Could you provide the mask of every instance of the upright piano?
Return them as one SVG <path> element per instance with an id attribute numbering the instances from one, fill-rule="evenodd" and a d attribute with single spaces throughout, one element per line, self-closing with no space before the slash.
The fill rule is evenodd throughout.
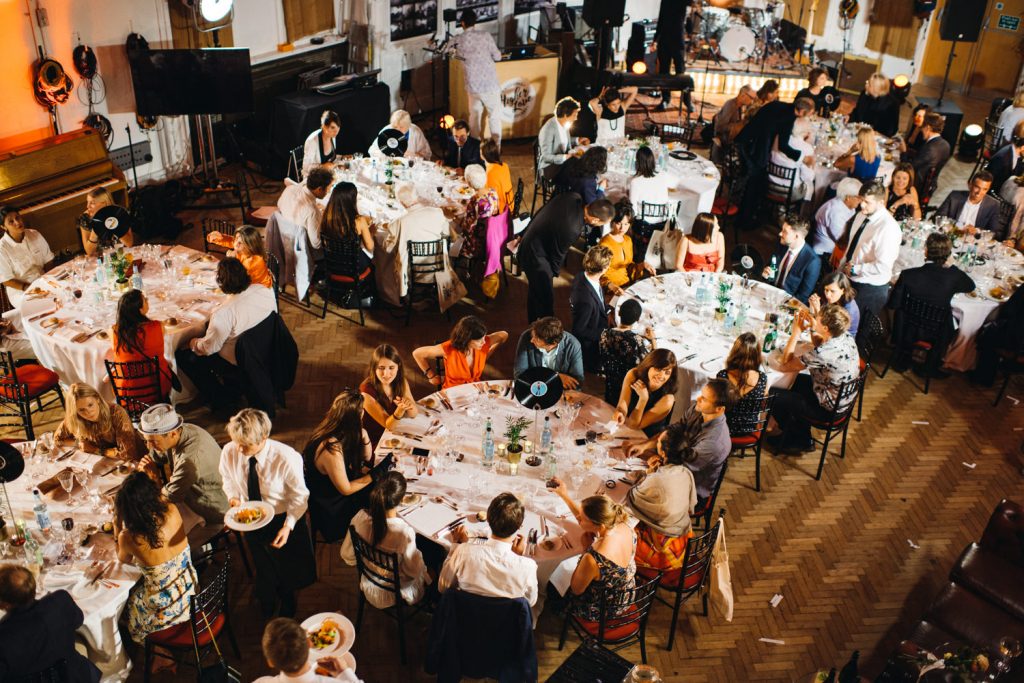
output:
<path id="1" fill-rule="evenodd" d="M 16 148 L 0 151 L 0 205 L 12 205 L 19 209 L 27 226 L 39 230 L 55 254 L 65 251 L 76 254 L 82 247 L 76 219 L 85 211 L 87 193 L 93 188 L 104 187 L 112 194 L 116 205 L 127 206 L 127 184 L 123 173 L 110 159 L 102 136 L 93 129 L 83 129 L 55 136 Z"/>

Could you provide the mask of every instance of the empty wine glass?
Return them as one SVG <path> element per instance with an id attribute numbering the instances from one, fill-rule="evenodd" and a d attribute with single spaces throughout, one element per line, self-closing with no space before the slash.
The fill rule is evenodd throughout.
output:
<path id="1" fill-rule="evenodd" d="M 1011 662 L 1021 655 L 1022 651 L 1022 646 L 1019 640 L 1011 637 L 1002 637 L 999 642 L 999 659 L 995 664 L 995 674 L 990 674 L 990 679 L 994 679 L 999 678 L 1001 674 L 1005 673 L 1011 670 Z"/>
<path id="2" fill-rule="evenodd" d="M 58 474 L 58 482 L 64 490 L 68 497 L 68 501 L 69 505 L 74 505 L 75 501 L 71 496 L 71 492 L 74 486 L 74 473 L 70 470 L 64 470 Z"/>
<path id="3" fill-rule="evenodd" d="M 74 469 L 74 478 L 83 491 L 88 491 L 91 476 L 90 472 L 84 469 Z"/>

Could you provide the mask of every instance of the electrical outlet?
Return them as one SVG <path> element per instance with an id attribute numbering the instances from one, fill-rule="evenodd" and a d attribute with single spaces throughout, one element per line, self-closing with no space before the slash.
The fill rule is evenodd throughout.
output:
<path id="1" fill-rule="evenodd" d="M 109 159 L 118 166 L 123 171 L 130 171 L 132 164 L 132 149 L 134 152 L 134 158 L 136 167 L 142 166 L 147 164 L 153 160 L 150 143 L 147 139 L 133 144 L 130 149 L 128 146 L 109 151 Z"/>

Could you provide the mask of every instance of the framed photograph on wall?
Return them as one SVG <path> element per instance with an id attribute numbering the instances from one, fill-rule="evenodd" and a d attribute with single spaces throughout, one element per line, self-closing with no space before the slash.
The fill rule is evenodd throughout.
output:
<path id="1" fill-rule="evenodd" d="M 542 4 L 545 4 L 545 0 L 515 0 L 514 7 L 514 14 L 519 15 L 529 13 L 539 9 Z"/>
<path id="2" fill-rule="evenodd" d="M 391 41 L 395 41 L 434 33 L 437 25 L 437 0 L 390 0 Z"/>
<path id="3" fill-rule="evenodd" d="M 460 12 L 464 9 L 473 9 L 477 16 L 478 23 L 482 23 L 498 19 L 498 0 L 456 0 L 456 7 Z"/>

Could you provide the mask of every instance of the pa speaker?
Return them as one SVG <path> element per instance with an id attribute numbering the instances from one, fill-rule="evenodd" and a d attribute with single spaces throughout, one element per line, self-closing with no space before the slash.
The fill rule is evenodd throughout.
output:
<path id="1" fill-rule="evenodd" d="M 947 0 L 942 12 L 942 17 L 940 27 L 940 36 L 942 40 L 964 42 L 977 42 L 986 12 L 986 3 L 975 0 Z"/>
<path id="2" fill-rule="evenodd" d="M 625 0 L 584 0 L 582 14 L 584 20 L 590 27 L 611 26 L 622 26 L 625 18 Z"/>

